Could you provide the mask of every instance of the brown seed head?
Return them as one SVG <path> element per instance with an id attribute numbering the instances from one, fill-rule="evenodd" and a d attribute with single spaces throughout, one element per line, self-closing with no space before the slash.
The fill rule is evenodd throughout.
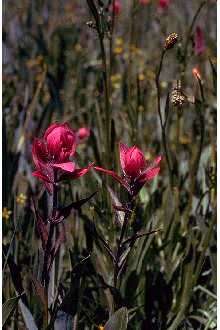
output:
<path id="1" fill-rule="evenodd" d="M 170 49 L 175 45 L 178 40 L 178 34 L 176 33 L 171 33 L 166 39 L 165 41 L 164 48 L 166 50 Z"/>
<path id="2" fill-rule="evenodd" d="M 180 90 L 174 89 L 171 94 L 171 103 L 175 106 L 179 106 L 179 107 L 183 106 L 183 105 L 187 100 L 187 98 L 182 93 Z"/>

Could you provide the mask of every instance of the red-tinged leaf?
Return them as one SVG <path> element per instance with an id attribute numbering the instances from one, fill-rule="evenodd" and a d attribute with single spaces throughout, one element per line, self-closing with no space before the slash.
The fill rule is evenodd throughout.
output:
<path id="1" fill-rule="evenodd" d="M 122 185 L 129 191 L 129 187 L 128 185 L 123 178 L 121 178 L 118 174 L 113 171 L 109 170 L 99 167 L 95 166 L 94 169 L 100 172 L 102 172 L 106 174 L 111 176 Z"/>
<path id="2" fill-rule="evenodd" d="M 41 240 L 43 249 L 44 249 L 45 251 L 48 238 L 48 230 L 47 225 L 46 225 L 44 220 L 40 215 L 36 207 L 35 201 L 32 199 L 33 206 L 35 218 L 36 220 L 36 224 L 37 230 Z"/>
<path id="3" fill-rule="evenodd" d="M 160 161 L 161 163 L 162 157 L 163 156 L 159 156 L 157 157 L 156 157 L 153 163 L 154 166 L 159 165 Z"/>
<path id="4" fill-rule="evenodd" d="M 44 307 L 48 306 L 47 305 L 47 298 L 45 289 L 37 279 L 32 275 L 31 276 L 31 280 L 34 287 L 35 292 L 36 294 L 40 299 Z"/>
<path id="5" fill-rule="evenodd" d="M 47 176 L 43 174 L 40 170 L 35 170 L 37 171 L 32 172 L 32 175 L 44 181 L 50 183 L 54 183 L 50 181 Z"/>
<path id="6" fill-rule="evenodd" d="M 79 169 L 75 169 L 73 173 L 66 173 L 61 175 L 60 180 L 61 182 L 61 180 L 70 179 L 76 179 L 82 176 L 83 176 L 88 173 L 88 172 L 94 165 L 94 163 L 93 163 L 88 166 L 89 167 Z"/>
<path id="7" fill-rule="evenodd" d="M 160 168 L 159 167 L 155 167 L 155 168 L 148 169 L 143 176 L 143 179 L 147 181 L 151 180 L 156 176 L 157 176 L 160 170 Z"/>
<path id="8" fill-rule="evenodd" d="M 97 192 L 95 192 L 88 197 L 77 201 L 72 203 L 71 204 L 67 206 L 57 210 L 55 216 L 49 220 L 54 224 L 60 223 L 61 222 L 70 215 L 71 211 L 74 210 L 80 210 L 80 208 L 94 196 Z"/>
<path id="9" fill-rule="evenodd" d="M 52 166 L 59 169 L 64 170 L 62 171 L 73 173 L 75 169 L 75 164 L 72 162 L 68 162 L 64 163 L 54 164 Z"/>
<path id="10" fill-rule="evenodd" d="M 32 145 L 32 155 L 34 163 L 37 169 L 41 169 L 44 165 L 46 161 L 47 163 L 48 154 L 47 145 L 46 147 L 45 141 L 41 140 L 42 139 L 35 138 Z"/>
<path id="11" fill-rule="evenodd" d="M 122 170 L 124 171 L 125 166 L 125 162 L 126 152 L 128 151 L 129 147 L 126 145 L 120 142 L 119 144 L 119 148 L 120 160 Z"/>
<path id="12" fill-rule="evenodd" d="M 152 162 L 148 161 L 147 160 L 147 165 L 146 169 L 157 167 L 158 167 L 158 166 L 160 163 L 162 159 L 162 156 L 159 156 L 155 158 Z"/>
<path id="13" fill-rule="evenodd" d="M 50 194 L 52 193 L 53 187 L 54 182 L 52 181 L 45 175 L 39 170 L 35 171 L 31 174 L 34 176 L 43 181 L 48 192 Z"/>

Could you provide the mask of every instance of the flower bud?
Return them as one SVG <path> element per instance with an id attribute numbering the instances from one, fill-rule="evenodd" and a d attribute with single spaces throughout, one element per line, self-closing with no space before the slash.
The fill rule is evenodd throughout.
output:
<path id="1" fill-rule="evenodd" d="M 195 78 L 201 81 L 202 79 L 201 80 L 201 75 L 199 69 L 195 67 L 194 67 L 192 71 L 193 74 Z"/>
<path id="2" fill-rule="evenodd" d="M 77 137 L 77 141 L 78 143 L 82 143 L 89 137 L 91 133 L 89 128 L 85 127 L 81 127 L 76 133 Z"/>

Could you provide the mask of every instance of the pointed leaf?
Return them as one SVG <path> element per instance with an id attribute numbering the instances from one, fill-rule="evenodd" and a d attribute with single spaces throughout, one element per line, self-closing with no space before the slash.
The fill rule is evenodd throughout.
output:
<path id="1" fill-rule="evenodd" d="M 34 199 L 32 199 L 34 215 L 35 215 L 36 223 L 37 230 L 41 240 L 43 249 L 45 250 L 47 241 L 48 239 L 48 231 L 47 226 L 44 221 L 42 217 L 40 215 L 36 207 L 36 205 Z"/>
<path id="2" fill-rule="evenodd" d="M 126 307 L 122 307 L 113 314 L 107 322 L 104 327 L 104 330 L 125 330 L 127 329 L 128 319 L 128 312 Z"/>
<path id="3" fill-rule="evenodd" d="M 84 199 L 82 199 L 72 203 L 69 205 L 63 208 L 57 210 L 54 218 L 50 220 L 53 224 L 62 222 L 63 220 L 69 216 L 72 210 L 80 210 L 81 206 L 90 200 L 97 192 L 95 192 L 88 197 Z"/>
<path id="4" fill-rule="evenodd" d="M 122 227 L 124 220 L 125 211 L 122 206 L 122 205 L 119 200 L 115 192 L 108 186 L 108 190 L 110 194 L 113 204 L 113 206 L 116 212 L 116 223 Z"/>
<path id="5" fill-rule="evenodd" d="M 26 305 L 20 300 L 19 303 L 19 307 L 20 307 L 23 318 L 25 324 L 27 329 L 36 330 L 38 330 L 38 328 L 30 311 Z"/>
<path id="6" fill-rule="evenodd" d="M 109 170 L 99 167 L 95 166 L 94 169 L 96 170 L 104 173 L 111 176 L 122 185 L 129 191 L 129 187 L 128 185 L 123 178 L 121 178 L 118 174 L 111 170 Z"/>
<path id="7" fill-rule="evenodd" d="M 61 180 L 76 179 L 80 177 L 83 176 L 88 173 L 90 169 L 94 166 L 94 163 L 91 163 L 88 167 L 76 169 L 72 172 L 74 173 L 69 172 L 71 173 L 65 173 L 60 176 L 60 182 Z"/>
<path id="8" fill-rule="evenodd" d="M 75 164 L 72 162 L 67 162 L 65 163 L 53 164 L 52 166 L 56 168 L 61 169 L 64 171 L 68 172 L 73 173 L 75 169 Z"/>
<path id="9" fill-rule="evenodd" d="M 4 325 L 9 318 L 11 316 L 18 304 L 19 298 L 20 300 L 21 295 L 19 295 L 19 296 L 8 299 L 3 305 L 2 308 L 2 326 L 4 326 Z"/>
<path id="10" fill-rule="evenodd" d="M 122 170 L 124 170 L 125 166 L 125 157 L 128 150 L 129 149 L 128 146 L 120 142 L 119 145 L 120 161 Z"/>
<path id="11" fill-rule="evenodd" d="M 41 302 L 44 306 L 45 307 L 47 306 L 47 302 L 46 293 L 45 289 L 37 279 L 32 275 L 31 278 L 31 280 L 33 284 L 36 295 L 40 298 Z"/>

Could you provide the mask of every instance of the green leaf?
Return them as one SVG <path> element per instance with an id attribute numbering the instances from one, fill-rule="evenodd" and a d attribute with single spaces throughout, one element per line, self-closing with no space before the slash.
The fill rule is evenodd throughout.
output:
<path id="1" fill-rule="evenodd" d="M 19 305 L 23 318 L 25 324 L 27 329 L 36 330 L 38 330 L 38 328 L 34 320 L 33 316 L 27 306 L 21 301 L 19 301 Z"/>
<path id="2" fill-rule="evenodd" d="M 123 307 L 121 308 L 113 314 L 107 322 L 104 327 L 104 330 L 125 330 L 127 329 L 128 319 L 128 313 L 127 308 Z"/>
<path id="3" fill-rule="evenodd" d="M 2 308 L 2 326 L 4 326 L 4 325 L 9 318 L 11 316 L 18 304 L 19 298 L 20 300 L 21 295 L 19 295 L 19 296 L 8 299 L 3 305 Z"/>

